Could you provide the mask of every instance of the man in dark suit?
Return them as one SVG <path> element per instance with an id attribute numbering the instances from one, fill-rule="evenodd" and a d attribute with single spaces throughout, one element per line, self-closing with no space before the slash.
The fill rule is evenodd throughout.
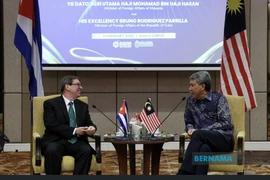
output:
<path id="1" fill-rule="evenodd" d="M 92 156 L 95 152 L 95 151 L 90 145 L 87 138 L 95 133 L 97 129 L 96 125 L 91 120 L 87 104 L 77 99 L 81 94 L 82 86 L 77 76 L 65 76 L 60 80 L 61 96 L 44 101 L 44 118 L 45 132 L 42 141 L 42 153 L 45 158 L 45 171 L 47 175 L 55 175 L 61 173 L 62 156 L 67 155 L 73 156 L 75 159 L 75 165 L 73 173 L 75 175 L 87 175 L 91 164 Z"/>

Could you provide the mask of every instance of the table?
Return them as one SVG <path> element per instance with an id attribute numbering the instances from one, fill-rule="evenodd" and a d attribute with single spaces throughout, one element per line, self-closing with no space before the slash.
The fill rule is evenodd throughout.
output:
<path id="1" fill-rule="evenodd" d="M 130 172 L 131 176 L 136 174 L 135 155 L 136 155 L 135 146 L 137 144 L 143 144 L 143 174 L 145 175 L 149 175 L 150 171 L 150 155 L 151 157 L 151 175 L 159 175 L 160 158 L 163 145 L 165 142 L 174 141 L 174 137 L 175 136 L 166 138 L 154 140 L 148 139 L 144 139 L 134 140 L 133 138 L 129 138 L 122 140 L 116 139 L 118 138 L 108 137 L 104 136 L 104 141 L 107 142 L 111 142 L 115 148 L 117 153 L 119 169 L 119 174 L 122 175 L 127 175 L 128 170 L 127 165 L 127 144 L 129 148 L 130 162 Z"/>

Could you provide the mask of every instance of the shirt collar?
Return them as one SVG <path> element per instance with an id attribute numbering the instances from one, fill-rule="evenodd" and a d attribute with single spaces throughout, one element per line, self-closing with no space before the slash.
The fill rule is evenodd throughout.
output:
<path id="1" fill-rule="evenodd" d="M 211 101 L 212 99 L 212 93 L 213 93 L 211 89 L 207 94 L 204 99 L 200 100 L 198 99 L 194 99 L 194 102 L 201 102 L 205 100 Z"/>
<path id="2" fill-rule="evenodd" d="M 67 99 L 63 94 L 62 96 L 65 102 L 66 106 L 68 106 L 69 102 L 73 102 L 74 104 L 74 101 L 71 101 Z"/>
<path id="3" fill-rule="evenodd" d="M 210 90 L 207 94 L 205 98 L 206 99 L 210 101 L 212 100 L 212 90 Z"/>

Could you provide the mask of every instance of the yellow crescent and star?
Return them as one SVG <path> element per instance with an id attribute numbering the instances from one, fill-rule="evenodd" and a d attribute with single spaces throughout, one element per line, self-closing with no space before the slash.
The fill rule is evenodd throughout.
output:
<path id="1" fill-rule="evenodd" d="M 231 13 L 231 15 L 239 13 L 241 13 L 241 9 L 243 9 L 243 7 L 244 3 L 240 0 L 227 0 L 227 12 L 230 13 Z"/>
<path id="2" fill-rule="evenodd" d="M 151 111 L 151 103 L 150 102 L 146 102 L 145 104 L 145 108 L 149 111 Z"/>

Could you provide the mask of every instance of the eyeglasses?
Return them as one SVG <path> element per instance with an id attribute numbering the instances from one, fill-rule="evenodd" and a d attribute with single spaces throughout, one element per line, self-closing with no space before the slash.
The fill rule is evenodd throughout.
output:
<path id="1" fill-rule="evenodd" d="M 82 85 L 81 83 L 73 83 L 71 85 L 83 86 Z"/>

